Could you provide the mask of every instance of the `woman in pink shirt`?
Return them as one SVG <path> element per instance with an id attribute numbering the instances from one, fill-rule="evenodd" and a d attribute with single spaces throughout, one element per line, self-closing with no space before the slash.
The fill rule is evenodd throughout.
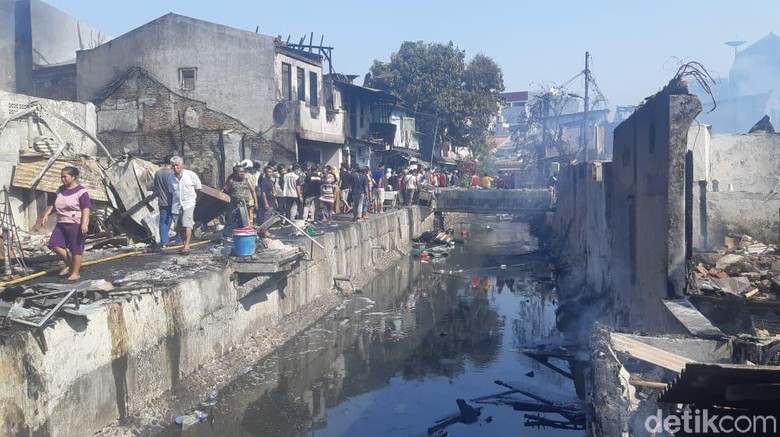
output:
<path id="1" fill-rule="evenodd" d="M 67 281 L 76 281 L 80 279 L 80 270 L 84 248 L 85 235 L 88 229 L 91 201 L 86 189 L 77 182 L 79 171 L 76 167 L 68 167 L 62 168 L 61 175 L 62 186 L 57 190 L 54 202 L 47 207 L 41 220 L 44 225 L 52 211 L 56 211 L 57 222 L 49 241 L 49 247 L 62 259 L 65 265 L 58 275 L 67 277 Z"/>

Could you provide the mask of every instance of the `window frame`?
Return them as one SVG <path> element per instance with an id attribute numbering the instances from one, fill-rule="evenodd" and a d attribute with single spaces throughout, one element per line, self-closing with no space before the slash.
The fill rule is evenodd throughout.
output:
<path id="1" fill-rule="evenodd" d="M 281 64 L 281 86 L 282 96 L 283 100 L 288 101 L 292 101 L 292 64 L 283 62 Z"/>
<path id="2" fill-rule="evenodd" d="M 319 103 L 319 97 L 318 74 L 314 71 L 309 71 L 309 85 L 310 101 L 310 105 L 316 107 Z"/>
<path id="3" fill-rule="evenodd" d="M 180 90 L 185 91 L 191 91 L 195 90 L 197 82 L 197 67 L 183 67 L 178 69 L 179 85 Z M 191 72 L 193 77 L 185 77 L 185 73 L 190 73 Z M 188 85 L 188 80 L 191 80 L 191 85 Z"/>
<path id="4" fill-rule="evenodd" d="M 297 97 L 299 101 L 306 101 L 306 72 L 304 68 L 300 67 L 296 67 L 296 82 L 297 86 L 296 89 L 297 93 Z"/>

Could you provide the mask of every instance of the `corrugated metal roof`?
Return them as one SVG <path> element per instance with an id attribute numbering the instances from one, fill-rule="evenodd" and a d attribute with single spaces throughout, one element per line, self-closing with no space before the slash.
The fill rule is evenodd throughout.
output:
<path id="1" fill-rule="evenodd" d="M 780 366 L 770 366 L 688 363 L 683 371 L 678 377 L 661 395 L 659 401 L 668 403 L 695 404 L 703 406 L 710 405 L 749 408 L 761 407 L 769 400 L 777 401 L 780 397 Z"/>
<path id="2" fill-rule="evenodd" d="M 55 193 L 62 184 L 60 177 L 62 169 L 67 166 L 72 166 L 78 168 L 80 172 L 78 180 L 88 191 L 91 199 L 105 202 L 109 202 L 101 169 L 97 161 L 85 158 L 62 158 L 57 159 L 45 174 L 36 187 L 37 191 Z M 12 180 L 12 187 L 31 189 L 33 181 L 44 167 L 50 157 L 44 156 L 36 156 L 30 157 L 20 156 L 20 161 L 16 166 Z"/>

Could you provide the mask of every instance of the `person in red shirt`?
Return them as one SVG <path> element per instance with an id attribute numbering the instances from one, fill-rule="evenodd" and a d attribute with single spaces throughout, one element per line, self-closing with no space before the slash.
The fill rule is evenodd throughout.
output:
<path id="1" fill-rule="evenodd" d="M 472 175 L 470 183 L 470 187 L 475 188 L 480 186 L 480 179 L 477 173 L 475 171 Z"/>

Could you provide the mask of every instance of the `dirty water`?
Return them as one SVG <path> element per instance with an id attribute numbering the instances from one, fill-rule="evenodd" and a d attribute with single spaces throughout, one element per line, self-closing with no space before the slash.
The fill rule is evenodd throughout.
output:
<path id="1" fill-rule="evenodd" d="M 160 435 L 213 436 L 281 436 L 316 435 L 339 436 L 424 436 L 437 421 L 459 412 L 455 399 L 471 399 L 508 390 L 494 383 L 498 379 L 556 402 L 576 402 L 573 382 L 523 355 L 519 349 L 540 342 L 557 342 L 563 337 L 555 328 L 556 300 L 546 260 L 542 256 L 528 255 L 507 257 L 494 264 L 494 257 L 485 257 L 470 244 L 455 247 L 445 261 L 425 263 L 410 259 L 389 270 L 273 354 L 245 370 L 245 374 L 220 391 L 213 406 L 199 408 L 211 417 L 184 432 L 173 424 Z M 433 435 L 527 435 L 531 436 L 580 435 L 584 432 L 525 427 L 525 413 L 504 405 L 483 405 L 471 402 L 474 407 L 484 407 L 474 424 L 456 423 Z M 548 419 L 561 420 L 556 414 L 542 413 Z"/>

